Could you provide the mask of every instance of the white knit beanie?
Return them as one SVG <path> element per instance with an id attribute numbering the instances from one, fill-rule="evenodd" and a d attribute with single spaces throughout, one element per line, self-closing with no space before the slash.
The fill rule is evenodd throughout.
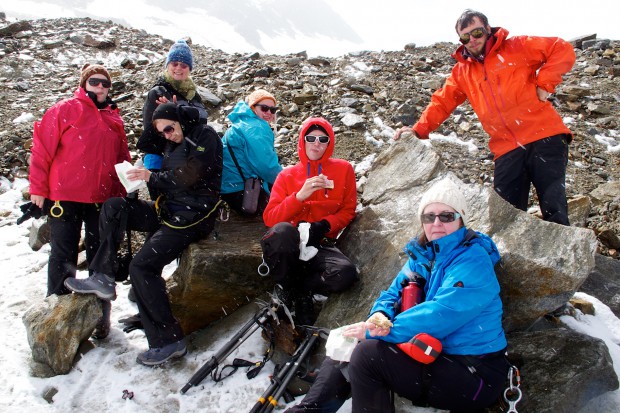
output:
<path id="1" fill-rule="evenodd" d="M 466 200 L 459 188 L 450 178 L 444 178 L 437 182 L 423 195 L 418 208 L 418 217 L 420 217 L 428 205 L 434 203 L 442 203 L 452 208 L 460 214 L 464 225 L 467 225 L 468 212 Z"/>

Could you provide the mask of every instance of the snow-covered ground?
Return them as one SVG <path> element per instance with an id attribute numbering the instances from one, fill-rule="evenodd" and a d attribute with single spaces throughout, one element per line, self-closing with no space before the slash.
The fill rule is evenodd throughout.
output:
<path id="1" fill-rule="evenodd" d="M 34 378 L 29 375 L 29 362 L 31 354 L 21 317 L 32 304 L 44 298 L 46 289 L 46 276 L 49 245 L 34 253 L 28 245 L 30 220 L 17 227 L 15 220 L 20 216 L 19 205 L 23 203 L 21 191 L 28 183 L 23 178 L 12 183 L 0 177 L 0 186 L 7 191 L 0 195 L 0 263 L 3 284 L 0 290 L 0 329 L 4 346 L 0 354 L 0 412 L 116 412 L 195 412 L 228 413 L 249 411 L 258 398 L 269 385 L 269 376 L 273 371 L 273 363 L 269 362 L 256 378 L 248 380 L 244 368 L 218 384 L 209 377 L 182 396 L 179 391 L 196 371 L 247 321 L 254 310 L 253 304 L 230 315 L 217 324 L 189 337 L 190 352 L 184 359 L 156 368 L 143 367 L 135 362 L 136 355 L 148 347 L 142 329 L 125 334 L 116 320 L 136 313 L 136 306 L 127 299 L 127 286 L 119 284 L 118 299 L 113 302 L 111 335 L 107 339 L 95 343 L 95 348 L 85 353 L 69 374 L 50 378 Z M 603 339 L 608 345 L 616 370 L 620 374 L 620 322 L 607 307 L 595 298 L 579 293 L 579 296 L 592 301 L 596 309 L 596 316 L 581 315 L 576 319 L 563 316 L 563 321 L 575 330 Z M 262 357 L 267 343 L 256 332 L 229 357 L 229 361 L 237 357 L 258 362 Z M 604 395 L 593 401 L 581 412 L 616 413 L 620 405 L 620 390 Z M 433 409 L 415 408 L 407 404 L 398 412 L 424 413 L 439 412 Z M 131 400 L 122 398 L 125 389 L 135 395 Z M 350 412 L 350 401 L 339 411 Z M 169 275 L 174 269 L 174 265 L 169 265 L 164 272 Z M 52 396 L 52 405 L 44 399 L 45 395 Z M 86 277 L 86 272 L 79 272 L 78 277 Z"/>

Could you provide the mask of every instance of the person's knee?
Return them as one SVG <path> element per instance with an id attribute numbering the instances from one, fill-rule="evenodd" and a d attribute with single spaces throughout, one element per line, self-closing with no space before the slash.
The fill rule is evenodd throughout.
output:
<path id="1" fill-rule="evenodd" d="M 337 293 L 342 292 L 350 288 L 358 279 L 356 267 L 351 263 L 348 265 L 344 266 L 339 269 L 337 273 L 330 277 L 327 283 L 331 292 Z"/>
<path id="2" fill-rule="evenodd" d="M 260 241 L 264 252 L 269 253 L 288 253 L 297 250 L 299 247 L 299 233 L 296 227 L 287 222 L 282 222 L 275 225 L 267 231 Z"/>

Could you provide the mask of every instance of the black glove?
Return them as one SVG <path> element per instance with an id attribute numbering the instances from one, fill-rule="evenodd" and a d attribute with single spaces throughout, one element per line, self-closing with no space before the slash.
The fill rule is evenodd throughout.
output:
<path id="1" fill-rule="evenodd" d="M 143 326 L 139 313 L 138 314 L 122 319 L 119 320 L 119 322 L 125 325 L 123 329 L 124 333 L 128 333 L 137 329 L 143 329 Z"/>
<path id="2" fill-rule="evenodd" d="M 309 236 L 308 240 L 307 245 L 310 246 L 318 247 L 325 236 L 329 232 L 331 228 L 330 223 L 326 220 L 322 220 L 320 221 L 314 222 L 310 224 L 309 232 Z"/>
<path id="3" fill-rule="evenodd" d="M 35 204 L 31 202 L 20 205 L 20 209 L 23 215 L 17 219 L 16 224 L 18 225 L 30 218 L 34 218 L 37 219 L 41 217 L 43 212 L 41 208 L 40 208 Z"/>

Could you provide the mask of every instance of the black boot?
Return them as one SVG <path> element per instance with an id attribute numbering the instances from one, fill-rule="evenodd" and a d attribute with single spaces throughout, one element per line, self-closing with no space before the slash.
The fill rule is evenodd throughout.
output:
<path id="1" fill-rule="evenodd" d="M 302 293 L 295 296 L 295 306 L 294 304 L 295 311 L 294 318 L 296 325 L 306 325 L 308 326 L 313 325 L 316 319 L 314 312 L 314 303 L 312 294 L 308 293 Z"/>

